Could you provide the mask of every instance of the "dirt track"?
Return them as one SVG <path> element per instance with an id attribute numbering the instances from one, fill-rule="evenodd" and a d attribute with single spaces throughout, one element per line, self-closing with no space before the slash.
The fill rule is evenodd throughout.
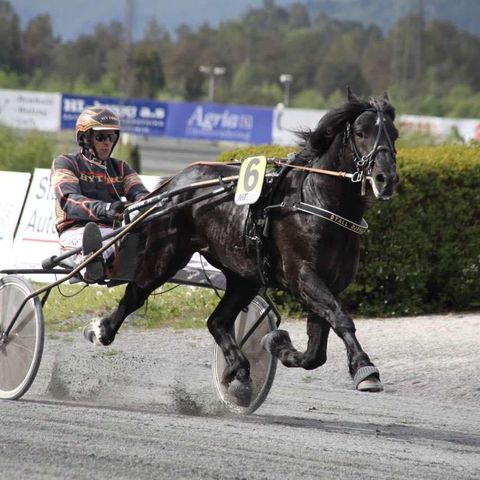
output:
<path id="1" fill-rule="evenodd" d="M 98 348 L 86 343 L 79 333 L 48 336 L 40 372 L 30 391 L 20 402 L 2 402 L 1 456 L 0 463 L 1 478 L 36 479 L 66 478 L 73 479 L 196 479 L 361 478 L 480 479 L 480 314 L 385 320 L 356 320 L 359 340 L 381 371 L 386 391 L 377 395 L 354 392 L 347 371 L 344 347 L 333 334 L 329 348 L 329 360 L 325 366 L 311 372 L 289 369 L 279 365 L 273 387 L 264 405 L 253 416 L 241 417 L 226 413 L 216 398 L 211 380 L 212 343 L 207 331 L 161 331 L 143 332 L 124 330 L 110 348 Z M 304 323 L 283 322 L 297 346 L 305 346 Z"/>

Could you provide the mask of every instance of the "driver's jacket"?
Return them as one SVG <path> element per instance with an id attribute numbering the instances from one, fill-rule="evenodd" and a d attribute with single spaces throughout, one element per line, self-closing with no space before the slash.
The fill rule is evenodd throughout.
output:
<path id="1" fill-rule="evenodd" d="M 123 196 L 130 202 L 140 200 L 149 193 L 143 184 L 138 174 L 126 163 L 120 160 L 110 158 L 103 164 L 91 161 L 80 152 L 76 154 L 61 155 L 53 160 L 51 175 L 51 182 L 56 198 L 55 208 L 56 218 L 56 229 L 59 234 L 72 227 L 81 227 L 92 221 L 102 226 L 112 227 L 112 222 L 105 214 L 110 203 L 117 201 Z"/>

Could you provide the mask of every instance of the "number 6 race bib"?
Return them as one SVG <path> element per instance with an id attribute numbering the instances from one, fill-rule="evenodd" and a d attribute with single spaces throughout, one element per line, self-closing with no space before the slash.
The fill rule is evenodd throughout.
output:
<path id="1" fill-rule="evenodd" d="M 256 202 L 260 196 L 262 189 L 265 176 L 267 160 L 265 156 L 259 156 L 255 157 L 249 157 L 243 160 L 240 170 L 239 178 L 236 189 L 234 201 L 236 205 L 241 205 L 252 204 Z"/>

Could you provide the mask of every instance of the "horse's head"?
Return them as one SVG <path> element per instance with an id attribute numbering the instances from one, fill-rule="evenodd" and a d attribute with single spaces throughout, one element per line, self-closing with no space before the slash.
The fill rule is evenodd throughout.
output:
<path id="1" fill-rule="evenodd" d="M 302 141 L 303 148 L 297 157 L 304 163 L 323 168 L 330 168 L 339 169 L 346 172 L 353 182 L 361 182 L 363 194 L 366 179 L 370 182 L 375 197 L 381 199 L 391 199 L 399 180 L 396 170 L 396 157 L 395 142 L 398 136 L 398 132 L 393 123 L 395 116 L 395 111 L 387 96 L 365 99 L 355 96 L 348 88 L 348 101 L 341 105 L 332 109 L 321 118 L 315 130 L 308 130 L 297 132 Z M 344 154 L 350 149 L 350 154 Z"/>
<path id="2" fill-rule="evenodd" d="M 395 112 L 385 92 L 383 97 L 375 98 L 371 97 L 365 105 L 364 109 L 352 122 L 347 124 L 346 138 L 350 145 L 356 169 L 354 180 L 362 181 L 364 176 L 370 182 L 375 198 L 387 200 L 392 197 L 399 180 L 396 170 L 396 155 L 395 142 L 398 136 L 398 132 L 394 125 Z M 348 90 L 348 98 L 349 102 L 361 103 L 361 101 Z"/>

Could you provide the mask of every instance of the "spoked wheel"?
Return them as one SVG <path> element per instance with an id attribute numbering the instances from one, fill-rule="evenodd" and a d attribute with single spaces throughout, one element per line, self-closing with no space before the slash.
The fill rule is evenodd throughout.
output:
<path id="1" fill-rule="evenodd" d="M 222 382 L 223 373 L 226 367 L 226 363 L 222 352 L 218 345 L 214 343 L 213 362 L 213 377 L 216 390 L 220 399 L 230 411 L 242 414 L 250 414 L 260 407 L 266 398 L 272 385 L 276 371 L 277 359 L 261 347 L 261 341 L 264 335 L 276 329 L 276 318 L 271 309 L 251 334 L 252 329 L 260 318 L 269 308 L 268 304 L 261 296 L 257 296 L 244 311 L 239 314 L 235 321 L 235 338 L 243 353 L 247 358 L 250 364 L 250 374 L 252 382 L 252 395 L 250 404 L 246 407 L 237 405 L 227 392 L 227 388 Z M 247 335 L 250 335 L 246 340 Z"/>
<path id="2" fill-rule="evenodd" d="M 11 275 L 0 279 L 0 399 L 18 399 L 29 389 L 37 373 L 43 351 L 44 337 L 44 321 L 42 307 L 39 298 L 35 296 L 25 304 L 8 335 L 4 334 L 25 298 L 35 291 L 30 284 L 20 276 Z"/>

